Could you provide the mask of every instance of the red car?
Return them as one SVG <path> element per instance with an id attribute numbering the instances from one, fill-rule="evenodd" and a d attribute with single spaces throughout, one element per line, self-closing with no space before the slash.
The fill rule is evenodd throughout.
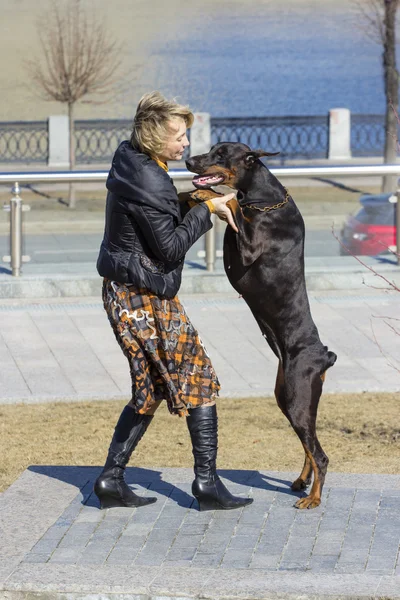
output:
<path id="1" fill-rule="evenodd" d="M 376 255 L 390 252 L 389 250 L 396 251 L 396 215 L 397 197 L 395 193 L 390 194 L 371 195 L 364 195 L 360 197 L 360 202 L 362 206 L 354 216 L 349 216 L 342 228 L 340 235 L 340 240 L 352 255 Z M 345 249 L 340 245 L 340 255 L 348 255 Z"/>

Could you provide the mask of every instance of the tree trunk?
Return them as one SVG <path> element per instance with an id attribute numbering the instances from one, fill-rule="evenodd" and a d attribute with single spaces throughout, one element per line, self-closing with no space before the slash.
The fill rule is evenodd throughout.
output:
<path id="1" fill-rule="evenodd" d="M 75 137 L 74 132 L 74 104 L 69 102 L 68 106 L 69 128 L 69 167 L 71 171 L 74 170 L 75 164 L 75 146 L 74 141 Z M 75 187 L 73 183 L 69 184 L 68 197 L 68 207 L 73 210 L 76 206 Z"/>
<path id="2" fill-rule="evenodd" d="M 396 66 L 396 13 L 399 0 L 384 0 L 384 45 L 383 56 L 384 78 L 384 85 L 386 101 L 384 164 L 396 163 L 397 157 L 398 141 L 397 128 L 398 125 L 395 110 L 397 113 L 399 100 L 398 85 L 398 74 Z M 397 185 L 396 176 L 390 175 L 383 178 L 382 187 L 382 192 L 388 192 L 395 191 Z"/>

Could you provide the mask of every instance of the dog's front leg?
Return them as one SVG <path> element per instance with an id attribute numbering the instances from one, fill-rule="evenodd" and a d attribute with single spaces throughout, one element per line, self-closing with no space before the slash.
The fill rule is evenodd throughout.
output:
<path id="1" fill-rule="evenodd" d="M 178 194 L 179 203 L 182 216 L 183 216 L 193 207 L 200 203 L 204 202 L 213 198 L 223 196 L 223 194 L 218 193 L 211 189 L 207 189 L 201 190 L 195 189 L 188 192 L 182 192 Z"/>

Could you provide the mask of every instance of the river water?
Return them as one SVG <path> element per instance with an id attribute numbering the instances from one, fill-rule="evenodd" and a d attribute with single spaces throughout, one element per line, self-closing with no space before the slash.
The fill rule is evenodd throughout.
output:
<path id="1" fill-rule="evenodd" d="M 212 3 L 205 2 L 203 11 L 188 11 L 176 16 L 174 23 L 174 34 L 155 41 L 152 48 L 151 84 L 169 95 L 176 95 L 188 102 L 196 110 L 209 112 L 214 116 L 311 115 L 326 114 L 330 108 L 345 107 L 356 113 L 383 114 L 384 101 L 380 45 L 366 35 L 363 20 L 354 8 L 351 0 L 308 2 L 294 0 L 287 2 L 273 0 L 255 3 L 250 0 L 239 2 L 217 2 L 212 9 Z"/>
<path id="2" fill-rule="evenodd" d="M 354 8 L 354 0 L 191 0 L 82 0 L 83 7 L 105 21 L 111 39 L 121 43 L 122 77 L 114 94 L 105 102 L 90 104 L 78 103 L 76 109 L 77 119 L 116 118 L 131 118 L 141 94 L 157 88 L 170 97 L 178 96 L 182 102 L 188 102 L 194 110 L 210 112 L 214 116 L 314 115 L 325 114 L 330 108 L 347 107 L 354 113 L 384 113 L 384 101 L 381 61 L 382 47 L 366 36 L 363 30 L 363 20 Z M 42 56 L 39 41 L 40 24 L 48 11 L 48 0 L 0 0 L 2 11 L 0 45 L 0 120 L 18 120 L 45 119 L 51 114 L 62 114 L 66 107 L 56 102 L 44 102 L 28 87 L 24 64 L 25 58 Z M 18 43 L 15 44 L 15 23 L 18 23 Z M 60 0 L 61 5 L 73 0 Z M 367 5 L 369 0 L 359 0 Z"/>

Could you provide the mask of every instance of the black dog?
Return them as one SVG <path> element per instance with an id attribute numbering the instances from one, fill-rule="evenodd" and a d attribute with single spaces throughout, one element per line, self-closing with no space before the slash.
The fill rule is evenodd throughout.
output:
<path id="1" fill-rule="evenodd" d="M 321 494 L 329 461 L 317 438 L 316 431 L 317 410 L 326 370 L 335 363 L 336 355 L 321 343 L 317 328 L 312 319 L 306 289 L 304 273 L 304 222 L 299 210 L 287 191 L 259 159 L 273 154 L 262 151 L 253 151 L 246 145 L 239 143 L 218 143 L 206 154 L 192 157 L 186 161 L 187 168 L 198 175 L 192 181 L 197 190 L 191 194 L 197 202 L 219 195 L 209 187 L 222 184 L 238 190 L 237 199 L 229 202 L 239 231 L 238 235 L 228 226 L 224 238 L 224 265 L 230 283 L 245 299 L 260 327 L 263 334 L 279 361 L 275 392 L 278 405 L 290 422 L 301 441 L 305 452 L 305 460 L 302 472 L 292 485 L 293 490 L 303 490 L 310 484 L 312 472 L 314 477 L 310 494 L 296 501 L 297 508 L 314 508 L 320 504 Z"/>

